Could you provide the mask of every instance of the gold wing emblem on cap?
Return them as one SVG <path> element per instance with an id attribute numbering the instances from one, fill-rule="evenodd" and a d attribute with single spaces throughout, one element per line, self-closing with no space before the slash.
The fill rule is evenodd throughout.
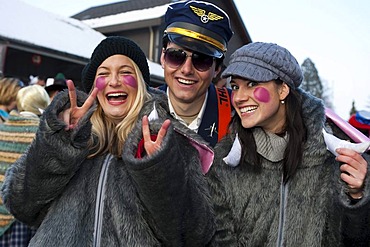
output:
<path id="1" fill-rule="evenodd" d="M 224 18 L 223 17 L 211 12 L 209 12 L 208 15 L 209 19 L 213 21 L 219 20 Z"/>
<path id="2" fill-rule="evenodd" d="M 206 15 L 206 11 L 202 9 L 192 6 L 190 6 L 190 7 L 195 14 L 200 17 L 201 22 L 206 23 L 210 20 L 213 21 L 215 21 L 223 19 L 224 17 L 221 16 L 211 12 L 208 13 L 208 15 Z"/>

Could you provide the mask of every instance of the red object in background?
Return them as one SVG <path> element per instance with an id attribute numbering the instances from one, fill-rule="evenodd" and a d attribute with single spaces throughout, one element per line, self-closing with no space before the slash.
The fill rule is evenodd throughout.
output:
<path id="1" fill-rule="evenodd" d="M 36 65 L 40 65 L 42 61 L 42 59 L 40 55 L 33 55 L 32 58 L 32 63 Z"/>
<path id="2" fill-rule="evenodd" d="M 353 126 L 356 128 L 360 129 L 369 130 L 370 130 L 370 125 L 361 123 L 356 120 L 356 114 L 355 114 L 351 115 L 351 116 L 348 122 Z"/>

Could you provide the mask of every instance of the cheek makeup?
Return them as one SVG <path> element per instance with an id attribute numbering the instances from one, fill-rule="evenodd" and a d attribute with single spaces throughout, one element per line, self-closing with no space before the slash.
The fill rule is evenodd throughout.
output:
<path id="1" fill-rule="evenodd" d="M 125 75 L 121 77 L 123 78 L 122 79 L 123 83 L 131 87 L 136 88 L 138 87 L 136 79 L 132 76 L 130 75 Z M 96 87 L 100 90 L 98 91 L 102 91 L 105 87 L 106 86 L 105 77 L 101 77 L 103 76 L 96 78 Z"/>
<path id="2" fill-rule="evenodd" d="M 262 87 L 258 87 L 254 90 L 253 94 L 256 99 L 261 102 L 266 103 L 270 101 L 270 95 L 267 89 L 266 89 Z"/>
<path id="3" fill-rule="evenodd" d="M 122 75 L 123 83 L 124 83 L 129 86 L 135 88 L 137 88 L 138 84 L 137 86 L 137 82 L 136 80 L 133 76 L 129 75 L 124 75 L 123 77 Z"/>
<path id="4" fill-rule="evenodd" d="M 98 91 L 102 91 L 105 87 L 105 83 L 106 85 L 105 80 L 105 78 L 103 77 L 98 77 L 96 80 L 96 87 L 100 90 Z"/>

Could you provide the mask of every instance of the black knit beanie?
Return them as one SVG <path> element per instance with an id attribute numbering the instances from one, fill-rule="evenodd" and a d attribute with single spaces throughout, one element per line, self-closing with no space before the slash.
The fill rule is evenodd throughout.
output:
<path id="1" fill-rule="evenodd" d="M 120 36 L 110 36 L 103 40 L 94 50 L 88 63 L 84 68 L 82 72 L 82 83 L 84 87 L 85 92 L 89 92 L 91 90 L 95 77 L 97 69 L 101 64 L 104 60 L 113 55 L 121 54 L 126 56 L 133 60 L 136 64 L 140 70 L 146 83 L 149 83 L 150 79 L 150 75 L 148 63 L 146 57 L 144 53 L 138 45 L 134 42 L 124 37 Z"/>

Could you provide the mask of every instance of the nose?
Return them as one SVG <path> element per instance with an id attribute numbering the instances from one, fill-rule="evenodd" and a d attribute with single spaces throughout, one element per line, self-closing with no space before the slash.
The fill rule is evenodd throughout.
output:
<path id="1" fill-rule="evenodd" d="M 249 98 L 248 90 L 240 90 L 240 89 L 236 91 L 232 91 L 232 96 L 231 94 L 232 101 L 234 106 L 236 106 L 241 103 L 249 100 L 250 96 Z"/>
<path id="2" fill-rule="evenodd" d="M 192 59 L 191 55 L 187 55 L 186 59 L 182 66 L 181 67 L 181 72 L 184 74 L 193 74 L 194 70 L 193 63 L 192 65 L 192 60 L 190 59 Z"/>
<path id="3" fill-rule="evenodd" d="M 114 87 L 116 87 L 122 85 L 121 78 L 118 76 L 112 76 L 109 82 L 109 86 Z"/>

